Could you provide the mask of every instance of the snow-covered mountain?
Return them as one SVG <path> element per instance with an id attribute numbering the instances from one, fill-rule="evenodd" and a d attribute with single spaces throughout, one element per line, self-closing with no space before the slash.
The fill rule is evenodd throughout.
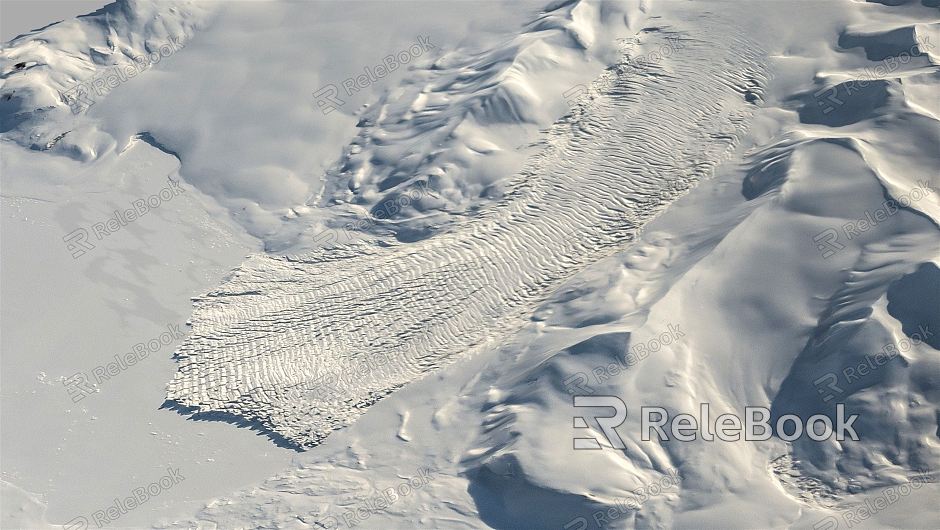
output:
<path id="1" fill-rule="evenodd" d="M 0 51 L 3 196 L 3 349 L 4 527 L 75 525 L 234 528 L 770 528 L 935 527 L 940 443 L 940 152 L 940 21 L 935 2 L 575 1 L 550 4 L 478 2 L 115 2 L 92 14 L 18 36 Z M 852 426 L 857 439 L 792 437 L 778 427 L 761 440 L 647 438 L 643 407 L 702 418 L 702 406 L 744 420 L 749 407 L 765 407 L 770 425 L 787 416 Z M 118 501 L 169 467 L 188 477 L 130 511 Z M 627 411 L 612 431 L 576 403 L 585 396 L 621 400 Z M 47 415 L 32 428 L 59 441 L 54 451 L 34 456 L 30 426 L 36 411 Z M 79 458 L 101 436 L 146 441 Z M 187 326 L 162 346 L 151 329 L 186 320 Z M 88 396 L 76 401 L 74 373 L 86 370 L 94 380 Z M 153 351 L 136 370 L 113 353 Z M 95 494 L 63 478 L 87 472 Z M 596 450 L 578 450 L 579 439 L 595 441 Z"/>

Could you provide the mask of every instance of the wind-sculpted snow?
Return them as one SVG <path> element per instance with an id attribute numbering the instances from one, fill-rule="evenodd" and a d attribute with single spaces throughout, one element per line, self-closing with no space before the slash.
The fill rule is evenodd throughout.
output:
<path id="1" fill-rule="evenodd" d="M 168 387 L 168 400 L 192 411 L 229 413 L 261 426 L 293 446 L 318 445 L 332 431 L 347 425 L 382 397 L 521 326 L 533 307 L 578 270 L 625 247 L 644 224 L 699 180 L 707 177 L 740 133 L 765 83 L 760 48 L 717 20 L 715 33 L 693 36 L 663 27 L 646 30 L 634 44 L 625 43 L 624 58 L 595 82 L 596 90 L 544 134 L 542 148 L 510 182 L 503 197 L 437 235 L 412 244 L 362 245 L 324 249 L 297 256 L 252 256 L 221 288 L 195 300 L 191 336 L 179 350 L 179 371 Z M 676 53 L 656 61 L 635 61 L 630 58 L 671 44 Z"/>
<path id="2" fill-rule="evenodd" d="M 31 514 L 48 501 L 50 522 L 65 522 L 101 489 L 172 458 L 189 481 L 117 522 L 128 527 L 179 514 L 180 503 L 213 496 L 192 520 L 155 524 L 183 528 L 477 528 L 736 528 L 930 527 L 940 460 L 940 338 L 940 105 L 937 0 L 829 2 L 689 2 L 558 0 L 546 6 L 517 2 L 151 2 L 120 0 L 88 16 L 47 26 L 15 39 L 0 51 L 0 121 L 5 239 L 31 252 L 4 254 L 4 332 L 11 336 L 11 429 L 15 486 L 2 480 L 6 527 L 49 526 Z M 98 357 L 155 321 L 188 320 L 192 328 L 173 360 L 151 353 L 147 366 L 124 370 L 93 399 L 65 403 L 70 367 L 112 371 Z M 761 437 L 649 436 L 642 407 L 695 416 L 706 403 L 711 413 L 696 423 L 714 435 L 719 415 L 766 407 L 773 426 Z M 93 222 L 141 196 L 169 172 L 187 189 L 186 197 L 103 240 Z M 805 428 L 799 436 L 772 421 L 792 415 L 837 423 L 842 411 L 853 418 L 855 437 L 820 440 Z M 629 410 L 614 435 L 577 405 L 579 395 L 620 399 Z M 299 456 L 225 425 L 190 422 L 154 409 L 160 402 L 188 416 L 254 428 L 284 447 L 313 450 Z M 77 226 L 92 226 L 95 257 L 71 260 L 67 234 Z M 116 438 L 131 440 L 128 452 L 111 443 L 94 462 L 86 449 Z M 62 440 L 37 454 L 31 444 L 38 431 Z M 419 46 L 381 79 L 374 67 Z M 88 492 L 59 479 L 85 472 Z M 328 114 L 317 87 L 337 88 Z M 78 328 L 95 331 L 92 346 L 75 343 Z M 291 464 L 273 477 L 270 456 Z M 158 52 L 161 64 L 143 64 L 134 58 Z M 90 101 L 68 97 L 83 81 Z M 65 302 L 43 306 L 50 288 Z M 106 79 L 133 66 L 135 78 Z"/>
<path id="3" fill-rule="evenodd" d="M 528 351 L 512 344 L 513 357 L 498 364 L 500 384 L 489 383 L 482 431 L 461 462 L 483 519 L 492 527 L 579 527 L 609 516 L 615 526 L 695 528 L 730 525 L 716 522 L 713 507 L 731 502 L 735 514 L 748 513 L 747 527 L 834 527 L 859 515 L 857 507 L 879 497 L 885 487 L 917 488 L 936 480 L 938 396 L 935 390 L 938 359 L 932 325 L 937 321 L 937 264 L 940 254 L 936 193 L 940 168 L 936 98 L 927 100 L 925 85 L 937 86 L 937 63 L 917 46 L 911 31 L 894 32 L 911 37 L 899 50 L 915 50 L 916 59 L 865 83 L 885 97 L 872 97 L 857 88 L 861 73 L 853 67 L 832 70 L 796 95 L 785 92 L 767 108 L 797 102 L 793 122 L 782 126 L 772 141 L 743 154 L 742 168 L 724 168 L 724 183 L 740 183 L 744 203 L 731 208 L 732 201 L 700 193 L 669 211 L 682 234 L 655 246 L 645 238 L 625 253 L 615 296 L 577 289 L 539 311 L 560 326 L 586 321 L 615 323 L 565 337 L 564 348 L 537 348 L 548 341 L 535 332 Z M 806 436 L 784 444 L 778 431 L 768 444 L 642 439 L 637 408 L 654 403 L 669 410 L 693 412 L 702 402 L 734 409 L 768 403 L 775 419 L 785 414 L 837 416 L 837 403 L 858 414 L 858 440 L 817 442 Z M 626 448 L 573 452 L 554 435 L 571 421 L 571 394 L 621 396 L 630 412 L 619 430 Z M 681 490 L 664 490 L 635 509 L 609 510 L 675 468 L 681 469 Z M 873 527 L 919 527 L 925 515 L 892 506 Z M 647 346 L 672 325 L 686 332 L 680 340 Z M 545 508 L 576 503 L 582 506 L 563 515 Z M 603 305 L 609 299 L 630 301 L 609 312 Z M 820 243 L 820 234 L 835 234 L 831 248 Z M 517 472 L 511 478 L 500 472 L 509 461 Z M 836 90 L 840 100 L 833 106 L 824 97 Z"/>
<path id="4" fill-rule="evenodd" d="M 401 84 L 386 92 L 358 115 L 357 134 L 325 175 L 322 187 L 293 212 L 277 233 L 264 235 L 268 251 L 318 247 L 325 243 L 346 242 L 360 235 L 355 232 L 392 233 L 401 241 L 415 241 L 445 229 L 460 216 L 492 202 L 506 194 L 509 177 L 522 169 L 528 156 L 538 152 L 535 142 L 543 131 L 568 112 L 587 84 L 602 71 L 597 65 L 609 65 L 619 60 L 624 36 L 633 37 L 646 19 L 647 2 L 632 0 L 599 3 L 569 0 L 553 3 L 495 47 L 460 47 L 442 52 L 428 67 L 412 70 Z M 330 216 L 296 214 L 297 210 L 328 212 Z M 333 230 L 315 230 L 324 223 Z"/>

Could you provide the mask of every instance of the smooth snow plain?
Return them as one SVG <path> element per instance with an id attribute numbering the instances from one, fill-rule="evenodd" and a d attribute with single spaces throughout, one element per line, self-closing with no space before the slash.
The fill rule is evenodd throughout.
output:
<path id="1" fill-rule="evenodd" d="M 4 44 L 0 57 L 2 368 L 2 527 L 16 528 L 103 526 L 177 528 L 936 528 L 940 454 L 940 305 L 940 16 L 933 0 L 883 2 L 567 1 L 552 2 L 218 2 L 121 0 L 90 14 L 26 33 Z M 758 405 L 783 414 L 835 416 L 836 402 L 857 416 L 858 441 L 643 441 L 638 418 L 641 405 L 691 413 L 709 402 L 713 416 Z M 617 430 L 625 447 L 577 452 L 572 394 L 620 396 L 629 415 Z M 138 507 L 96 519 L 93 514 L 168 474 L 184 477 Z M 131 223 L 114 213 L 163 190 L 161 204 Z M 76 402 L 73 374 L 99 368 L 98 387 Z M 114 360 L 153 340 L 148 356 L 127 367 Z M 374 69 L 402 53 L 409 60 L 382 77 Z M 98 87 L 76 101 L 74 86 L 97 77 Z M 893 346 L 899 353 L 873 369 L 869 359 Z M 638 350 L 650 352 L 628 368 L 617 361 Z M 118 216 L 100 240 L 91 226 Z M 135 76 L 103 81 L 116 67 Z"/>

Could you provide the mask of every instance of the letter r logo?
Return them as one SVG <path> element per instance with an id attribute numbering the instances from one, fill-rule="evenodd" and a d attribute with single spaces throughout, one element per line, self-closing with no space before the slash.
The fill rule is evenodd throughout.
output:
<path id="1" fill-rule="evenodd" d="M 586 530 L 588 526 L 587 520 L 583 517 L 577 517 L 566 524 L 563 528 L 565 530 Z"/>
<path id="2" fill-rule="evenodd" d="M 313 95 L 316 100 L 317 105 L 325 116 L 345 103 L 344 101 L 338 98 L 338 90 L 336 86 L 332 84 L 328 84 L 317 91 Z"/>
<path id="3" fill-rule="evenodd" d="M 83 530 L 87 529 L 88 525 L 88 521 L 86 517 L 82 516 L 78 516 L 69 521 L 63 526 L 63 530 Z"/>
<path id="4" fill-rule="evenodd" d="M 836 395 L 840 394 L 844 391 L 836 385 L 838 378 L 834 373 L 830 372 L 822 376 L 814 381 L 814 384 L 819 394 L 824 396 L 823 398 L 823 402 L 828 402 L 833 399 Z M 833 391 L 827 394 L 826 389 Z M 824 386 L 823 383 L 827 383 Z"/>
<path id="5" fill-rule="evenodd" d="M 834 229 L 830 228 L 821 232 L 814 236 L 814 241 L 818 250 L 822 252 L 822 256 L 824 259 L 830 257 L 840 250 L 844 249 L 845 246 L 837 242 L 838 234 Z"/>
<path id="6" fill-rule="evenodd" d="M 569 394 L 573 395 L 578 391 L 587 394 L 593 394 L 594 390 L 588 385 L 587 386 L 588 378 L 584 372 L 578 372 L 564 379 L 563 382 L 565 389 Z"/>
<path id="7" fill-rule="evenodd" d="M 822 519 L 814 524 L 813 529 L 816 530 L 834 530 L 838 528 L 839 524 L 838 519 L 832 516 L 827 516 L 826 518 Z"/>
<path id="8" fill-rule="evenodd" d="M 823 111 L 823 114 L 828 114 L 833 111 L 836 107 L 841 106 L 844 102 L 836 97 L 837 91 L 838 91 L 837 87 L 827 87 L 829 88 L 824 88 L 814 93 L 818 106 L 822 107 Z M 829 92 L 824 100 L 819 98 L 825 92 Z"/>
<path id="9" fill-rule="evenodd" d="M 73 259 L 83 256 L 87 251 L 95 248 L 94 244 L 88 241 L 88 231 L 83 228 L 79 228 L 63 237 L 63 240 L 66 244 L 68 250 L 71 254 Z"/>
<path id="10" fill-rule="evenodd" d="M 590 416 L 600 427 L 610 446 L 616 449 L 624 449 L 625 446 L 615 428 L 623 424 L 627 416 L 627 409 L 625 403 L 619 398 L 615 396 L 573 396 L 573 407 L 605 407 L 614 409 L 614 416 Z M 574 450 L 592 450 L 601 449 L 601 445 L 595 437 L 589 438 L 574 438 Z M 583 416 L 573 416 L 573 427 L 585 429 L 590 427 Z"/>
<path id="11" fill-rule="evenodd" d="M 339 522 L 336 518 L 332 516 L 328 516 L 322 521 L 317 521 L 316 524 L 327 530 L 331 530 L 335 529 L 339 526 Z"/>

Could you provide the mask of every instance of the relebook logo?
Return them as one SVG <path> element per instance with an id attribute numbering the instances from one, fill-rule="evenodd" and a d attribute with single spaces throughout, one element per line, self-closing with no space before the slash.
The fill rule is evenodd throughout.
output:
<path id="1" fill-rule="evenodd" d="M 344 80 L 341 85 L 345 94 L 349 97 L 384 78 L 402 66 L 419 57 L 428 51 L 437 48 L 430 40 L 430 36 L 420 36 L 416 37 L 416 43 L 405 49 L 393 54 L 387 55 L 382 62 L 371 67 L 366 66 L 362 69 L 364 73 Z M 327 84 L 312 94 L 318 107 L 325 116 L 347 103 L 339 97 L 339 90 L 335 84 Z"/>
<path id="2" fill-rule="evenodd" d="M 96 103 L 93 96 L 104 97 L 112 90 L 132 78 L 142 73 L 165 58 L 184 48 L 181 37 L 173 36 L 166 42 L 145 55 L 137 55 L 132 58 L 132 63 L 113 66 L 78 84 L 60 93 L 62 99 L 70 108 L 73 114 L 80 114 Z"/>
<path id="3" fill-rule="evenodd" d="M 141 218 L 151 211 L 181 194 L 185 191 L 180 182 L 172 179 L 168 178 L 168 185 L 155 194 L 135 200 L 131 204 L 132 208 L 128 208 L 124 210 L 115 210 L 109 219 L 92 224 L 90 228 L 96 239 L 100 241 L 117 232 L 129 224 Z M 88 228 L 79 227 L 62 238 L 73 259 L 77 259 L 96 247 L 90 240 Z"/>
<path id="4" fill-rule="evenodd" d="M 671 416 L 666 408 L 657 406 L 641 407 L 640 440 L 646 441 L 656 440 L 690 442 L 699 440 L 733 442 L 744 441 L 762 441 L 770 439 L 773 435 L 785 441 L 792 441 L 805 436 L 814 441 L 830 440 L 834 435 L 836 441 L 859 440 L 853 425 L 859 415 L 853 414 L 846 418 L 844 404 L 837 403 L 835 423 L 829 416 L 822 414 L 811 415 L 806 420 L 795 414 L 785 414 L 778 417 L 772 428 L 770 420 L 772 416 L 770 409 L 765 407 L 745 407 L 743 417 L 729 413 L 721 414 L 712 423 L 709 403 L 701 403 L 698 417 L 685 413 Z M 574 416 L 573 427 L 577 429 L 593 429 L 587 420 L 591 419 L 600 429 L 606 439 L 607 445 L 615 449 L 625 449 L 625 444 L 615 429 L 624 423 L 628 415 L 626 404 L 617 396 L 573 396 L 574 407 L 591 407 L 613 409 L 613 415 Z M 601 441 L 594 437 L 586 438 L 574 438 L 574 450 L 602 449 Z"/>
<path id="5" fill-rule="evenodd" d="M 770 424 L 771 410 L 765 407 L 745 407 L 744 420 L 735 414 L 727 413 L 719 415 L 712 424 L 708 403 L 701 403 L 698 418 L 691 414 L 678 414 L 670 418 L 667 409 L 660 407 L 641 407 L 641 440 L 651 441 L 653 430 L 660 441 L 672 440 L 685 441 L 694 441 L 700 438 L 705 441 L 719 440 L 729 442 L 741 441 L 742 429 L 745 441 L 759 441 L 768 440 L 773 434 L 785 441 L 794 441 L 804 434 L 812 440 L 817 441 L 829 440 L 834 434 L 837 441 L 845 441 L 847 434 L 850 440 L 858 441 L 858 436 L 852 425 L 858 418 L 857 413 L 845 418 L 844 404 L 836 404 L 836 421 L 834 426 L 832 419 L 822 414 L 813 415 L 804 421 L 801 417 L 795 414 L 786 414 L 779 416 L 772 432 Z M 669 423 L 669 434 L 662 428 Z"/>
<path id="6" fill-rule="evenodd" d="M 917 180 L 918 186 L 913 188 L 906 194 L 899 195 L 896 199 L 892 198 L 883 202 L 880 207 L 874 210 L 867 210 L 858 219 L 843 224 L 841 229 L 845 239 L 849 241 L 860 237 L 865 233 L 890 219 L 903 208 L 907 208 L 921 200 L 932 195 L 935 191 L 926 180 Z M 831 257 L 847 246 L 839 242 L 840 233 L 834 228 L 828 228 L 814 235 L 813 241 L 825 260 Z"/>
<path id="7" fill-rule="evenodd" d="M 842 527 L 843 522 L 846 528 L 852 528 L 863 523 L 877 514 L 887 509 L 930 482 L 930 469 L 922 469 L 907 482 L 888 487 L 882 490 L 879 495 L 866 498 L 860 503 L 840 512 L 841 520 L 835 516 L 828 516 L 816 522 L 813 526 L 814 530 L 836 530 Z"/>
<path id="8" fill-rule="evenodd" d="M 147 485 L 135 488 L 131 491 L 131 495 L 122 498 L 114 498 L 113 504 L 91 513 L 91 521 L 86 517 L 82 515 L 73 518 L 62 527 L 66 530 L 86 530 L 92 522 L 97 529 L 107 526 L 114 526 L 116 521 L 129 512 L 144 504 L 152 498 L 171 488 L 185 479 L 178 468 L 167 467 L 167 475 Z"/>

